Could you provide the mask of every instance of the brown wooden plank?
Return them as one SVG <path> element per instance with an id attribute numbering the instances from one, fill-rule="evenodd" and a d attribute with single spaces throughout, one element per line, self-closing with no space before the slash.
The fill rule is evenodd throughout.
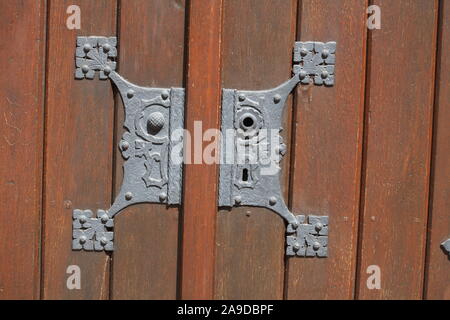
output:
<path id="1" fill-rule="evenodd" d="M 186 164 L 184 172 L 183 235 L 181 287 L 181 298 L 186 299 L 209 299 L 213 298 L 214 274 L 214 260 L 217 202 L 218 165 L 207 165 L 202 160 L 202 164 Z M 201 120 L 203 131 L 211 128 L 218 129 L 219 125 L 221 94 L 221 56 L 222 10 L 223 0 L 191 0 L 189 6 L 188 65 L 187 74 L 186 129 L 194 136 L 194 122 Z M 192 156 L 199 156 L 194 153 L 197 149 L 192 142 L 193 149 Z"/>
<path id="2" fill-rule="evenodd" d="M 88 0 L 66 1 L 54 0 L 50 1 L 48 37 L 49 41 L 48 57 L 46 150 L 45 201 L 44 205 L 45 225 L 43 273 L 44 271 L 43 297 L 47 299 L 103 299 L 109 297 L 109 257 L 103 252 L 75 252 L 71 251 L 72 227 L 72 210 L 76 208 L 85 209 L 107 209 L 111 203 L 112 181 L 112 148 L 114 121 L 114 100 L 109 81 L 74 79 L 74 58 L 76 35 L 116 35 L 116 1 L 108 0 Z M 66 28 L 67 6 L 75 4 L 81 8 L 81 30 L 70 30 Z M 66 270 L 69 265 L 78 265 L 81 270 L 81 290 L 68 290 L 66 284 L 67 277 Z"/>
<path id="3" fill-rule="evenodd" d="M 295 146 L 291 189 L 293 211 L 297 213 L 309 214 L 328 215 L 330 220 L 329 257 L 325 259 L 290 258 L 288 263 L 287 292 L 287 299 L 352 299 L 355 279 L 357 232 L 359 209 L 359 198 L 365 78 L 366 28 L 366 15 L 367 1 L 342 0 L 334 1 L 321 0 L 317 1 L 308 0 L 303 2 L 300 10 L 298 39 L 305 41 L 337 41 L 336 62 L 336 83 L 334 87 L 316 87 L 312 85 L 297 89 L 295 117 Z"/>
<path id="4" fill-rule="evenodd" d="M 362 234 L 358 297 L 362 299 L 418 299 L 422 298 L 423 286 L 426 230 L 428 206 L 432 119 L 434 90 L 438 1 L 419 1 L 411 0 L 389 1 L 375 0 L 374 4 L 379 5 L 382 11 L 382 25 L 380 30 L 371 32 L 370 47 L 370 62 L 368 72 L 369 89 L 367 93 L 366 115 L 366 159 L 364 180 L 365 192 L 362 198 Z M 369 290 L 366 284 L 368 276 L 366 270 L 371 265 L 378 265 L 381 270 L 381 290 Z"/>
<path id="5" fill-rule="evenodd" d="M 285 0 L 225 0 L 224 5 L 223 68 L 223 88 L 249 90 L 261 90 L 273 88 L 283 83 L 291 77 L 292 63 L 292 52 L 295 39 L 297 8 L 297 1 Z M 285 227 L 283 219 L 268 209 L 245 207 L 219 211 L 217 222 L 217 255 L 215 281 L 216 285 L 215 294 L 216 299 L 283 299 L 284 263 L 284 239 Z M 286 109 L 284 131 L 285 141 L 289 141 L 290 133 L 290 116 L 292 112 L 292 103 L 288 101 L 289 105 Z M 282 182 L 287 191 L 289 172 L 289 155 L 285 155 L 282 165 Z"/>
<path id="6" fill-rule="evenodd" d="M 448 71 L 450 70 L 450 57 L 448 53 L 450 50 L 450 1 L 442 0 L 440 8 L 440 24 L 439 47 L 437 68 L 436 99 L 434 117 L 434 144 L 432 156 L 432 164 L 433 170 L 432 175 L 430 212 L 430 216 L 428 252 L 428 257 L 426 273 L 427 278 L 426 287 L 426 293 L 425 297 L 428 299 L 443 299 L 450 300 L 450 265 L 449 256 L 444 253 L 440 245 L 444 241 L 450 238 L 450 137 L 450 75 Z"/>
<path id="7" fill-rule="evenodd" d="M 148 204 L 129 207 L 117 216 L 115 224 L 115 251 L 113 255 L 112 298 L 117 299 L 175 299 L 177 294 L 178 218 L 179 208 Z M 183 87 L 183 73 L 185 21 L 185 2 L 176 0 L 137 0 L 121 2 L 119 36 L 120 34 L 119 71 L 125 78 L 138 85 L 152 87 Z M 116 143 L 118 143 L 123 133 L 123 108 L 121 102 L 117 111 L 117 130 Z M 123 172 L 121 154 L 116 154 L 116 192 L 121 184 Z"/>
<path id="8" fill-rule="evenodd" d="M 0 1 L 0 20 L 2 24 L 0 31 L 0 51 L 3 61 L 0 77 L 0 114 L 1 118 L 0 133 L 2 140 L 0 147 L 0 192 L 1 196 L 0 221 L 0 299 L 39 299 L 40 283 L 39 249 L 43 156 L 43 146 L 44 82 L 46 1 L 26 0 L 28 1 Z"/>

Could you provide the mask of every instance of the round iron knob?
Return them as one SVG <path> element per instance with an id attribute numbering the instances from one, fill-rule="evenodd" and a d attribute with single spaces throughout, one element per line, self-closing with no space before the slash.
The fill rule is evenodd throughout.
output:
<path id="1" fill-rule="evenodd" d="M 164 115 L 160 112 L 153 112 L 148 119 L 148 131 L 153 134 L 155 134 L 157 133 L 164 127 L 165 123 L 165 119 Z"/>

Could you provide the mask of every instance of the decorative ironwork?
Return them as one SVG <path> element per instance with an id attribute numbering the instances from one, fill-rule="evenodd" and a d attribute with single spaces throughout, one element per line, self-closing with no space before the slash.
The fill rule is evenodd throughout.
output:
<path id="1" fill-rule="evenodd" d="M 113 37 L 77 37 L 75 79 L 93 79 L 97 71 L 101 80 L 109 79 L 116 86 L 124 104 L 125 114 L 124 128 L 125 132 L 119 144 L 119 148 L 124 159 L 124 175 L 121 189 L 110 209 L 98 211 L 97 218 L 92 218 L 92 210 L 74 210 L 73 235 L 73 249 L 91 251 L 113 251 L 113 218 L 122 210 L 131 205 L 139 203 L 158 203 L 171 205 L 180 203 L 181 199 L 183 126 L 184 122 L 184 88 L 147 88 L 134 85 L 126 80 L 116 72 L 117 39 Z"/>
<path id="2" fill-rule="evenodd" d="M 311 215 L 307 217 L 301 215 L 296 217 L 298 227 L 296 228 L 291 224 L 288 225 L 287 230 L 286 242 L 287 246 L 286 251 L 286 256 L 313 257 L 328 257 L 328 216 L 315 216 Z"/>
<path id="3" fill-rule="evenodd" d="M 298 220 L 300 216 L 296 217 L 287 207 L 282 195 L 280 181 L 280 162 L 286 152 L 286 147 L 280 134 L 282 130 L 282 118 L 288 96 L 298 84 L 309 84 L 333 86 L 335 81 L 335 62 L 336 42 L 325 43 L 319 42 L 297 42 L 294 47 L 293 70 L 293 78 L 276 88 L 260 91 L 247 91 L 232 89 L 223 89 L 222 112 L 222 128 L 221 159 L 219 189 L 219 206 L 225 207 L 242 206 L 254 206 L 268 208 L 280 215 L 289 224 L 288 231 L 288 241 L 292 242 L 295 237 L 297 242 L 304 246 L 305 254 L 302 254 L 303 247 L 296 251 L 296 256 L 316 256 L 323 257 L 327 255 L 325 239 L 322 234 L 307 233 L 306 227 Z M 289 230 L 298 230 L 294 237 Z M 292 245 L 288 244 L 288 252 L 292 252 Z M 310 219 L 323 219 L 311 215 Z M 321 246 L 315 251 L 318 242 Z"/>

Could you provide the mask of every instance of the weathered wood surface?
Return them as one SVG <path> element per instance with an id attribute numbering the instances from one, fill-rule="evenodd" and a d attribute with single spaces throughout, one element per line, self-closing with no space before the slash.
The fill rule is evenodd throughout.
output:
<path id="1" fill-rule="evenodd" d="M 224 88 L 247 90 L 263 90 L 273 88 L 283 83 L 291 77 L 292 63 L 292 52 L 295 39 L 297 8 L 296 1 L 274 0 L 252 0 L 248 1 L 232 0 L 224 0 L 223 72 L 222 83 Z M 285 226 L 283 219 L 269 209 L 245 207 L 219 211 L 217 220 L 216 275 L 215 297 L 219 299 L 283 299 Z M 292 111 L 292 105 L 290 101 L 285 113 L 284 130 L 285 142 L 290 140 L 290 122 Z M 283 172 L 282 181 L 285 191 L 287 191 L 289 172 L 289 154 L 283 160 Z M 288 194 L 284 192 L 286 199 Z"/>
<path id="2" fill-rule="evenodd" d="M 443 0 L 440 7 L 440 24 L 439 45 L 436 84 L 436 96 L 434 118 L 434 139 L 432 157 L 432 173 L 430 202 L 430 216 L 428 228 L 429 236 L 427 255 L 428 256 L 426 272 L 426 284 L 425 299 L 443 299 L 450 300 L 450 261 L 449 256 L 445 254 L 440 245 L 444 241 L 450 238 L 450 124 L 450 57 L 448 53 L 450 49 L 450 1 Z"/>
<path id="3" fill-rule="evenodd" d="M 155 204 L 142 204 L 127 208 L 117 216 L 115 224 L 115 250 L 113 257 L 112 291 L 110 296 L 114 299 L 175 299 L 177 295 L 179 208 Z M 120 8 L 119 35 L 121 39 L 119 57 L 120 61 L 119 72 L 131 82 L 141 86 L 152 87 L 183 87 L 184 64 L 185 10 L 185 1 L 149 0 L 123 1 Z M 115 146 L 117 146 L 123 134 L 123 119 L 124 115 L 122 103 L 118 101 L 116 116 L 116 129 Z M 123 161 L 120 152 L 116 152 L 116 165 L 115 186 L 118 193 L 122 180 L 123 171 L 122 167 Z"/>
<path id="4" fill-rule="evenodd" d="M 26 0 L 28 1 L 0 1 L 0 54 L 2 58 L 0 81 L 0 134 L 1 138 L 0 151 L 0 299 L 37 299 L 40 294 L 40 268 L 39 261 L 42 187 L 44 100 L 45 45 L 46 7 L 43 1 Z"/>
<path id="5" fill-rule="evenodd" d="M 363 178 L 361 248 L 358 299 L 421 299 L 423 292 L 430 168 L 435 68 L 438 1 L 419 1 L 411 0 L 387 1 L 375 0 L 374 4 L 379 5 L 383 13 L 382 26 L 380 30 L 372 32 L 369 41 L 369 53 L 368 84 L 366 94 L 365 160 Z M 369 290 L 366 284 L 368 276 L 366 269 L 372 265 L 380 266 L 381 272 L 381 290 Z"/>
<path id="6" fill-rule="evenodd" d="M 317 0 L 302 1 L 298 25 L 298 40 L 307 41 L 337 41 L 336 60 L 336 82 L 334 87 L 303 86 L 297 89 L 295 115 L 295 138 L 293 148 L 293 160 L 291 193 L 293 213 L 328 215 L 330 223 L 329 248 L 329 257 L 325 259 L 313 259 L 293 258 L 289 259 L 286 287 L 288 299 L 353 299 L 354 291 L 358 229 L 360 177 L 364 103 L 366 39 L 366 15 L 367 1 L 341 0 L 335 1 Z"/>
<path id="7" fill-rule="evenodd" d="M 111 203 L 112 185 L 114 115 L 114 100 L 109 81 L 74 79 L 76 35 L 116 35 L 116 14 L 117 4 L 115 0 L 88 0 L 66 1 L 53 0 L 49 2 L 48 49 L 46 116 L 45 175 L 43 259 L 43 299 L 106 299 L 109 295 L 109 256 L 103 252 L 72 252 L 72 209 L 108 209 Z M 82 21 L 80 30 L 70 30 L 66 27 L 67 9 L 72 4 L 78 5 L 81 10 Z M 65 272 L 70 265 L 79 266 L 81 271 L 81 290 L 68 290 L 66 282 L 69 275 Z"/>
<path id="8" fill-rule="evenodd" d="M 203 151 L 196 148 L 194 141 L 191 145 L 192 163 L 185 165 L 184 175 L 182 261 L 181 282 L 181 298 L 186 299 L 213 299 L 216 219 L 218 190 L 218 166 L 214 164 L 206 164 L 203 160 Z M 223 0 L 191 0 L 189 5 L 188 22 L 188 52 L 186 90 L 187 97 L 186 104 L 186 128 L 191 134 L 199 139 L 207 129 L 219 129 L 221 94 L 221 48 Z M 202 131 L 194 133 L 195 121 L 201 121 Z M 200 157 L 199 165 L 194 163 L 194 158 Z M 206 141 L 203 146 L 207 145 Z"/>

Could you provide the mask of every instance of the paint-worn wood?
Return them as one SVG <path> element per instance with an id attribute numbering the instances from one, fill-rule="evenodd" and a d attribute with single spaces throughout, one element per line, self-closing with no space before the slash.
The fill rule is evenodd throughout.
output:
<path id="1" fill-rule="evenodd" d="M 438 60 L 437 67 L 436 97 L 434 117 L 434 138 L 432 158 L 432 171 L 430 215 L 428 251 L 426 292 L 425 298 L 430 299 L 443 299 L 450 300 L 450 260 L 449 256 L 445 254 L 440 245 L 444 241 L 450 238 L 450 128 L 450 57 L 449 53 L 450 49 L 450 0 L 441 1 L 440 12 L 440 26 Z"/>
<path id="2" fill-rule="evenodd" d="M 1 139 L 0 150 L 0 299 L 39 299 L 40 279 L 39 253 L 42 176 L 44 94 L 45 30 L 45 1 L 26 0 L 28 1 L 0 1 L 0 53 L 2 60 L 0 79 L 0 133 Z"/>
<path id="3" fill-rule="evenodd" d="M 371 32 L 369 44 L 370 60 L 368 71 L 368 87 L 366 101 L 365 156 L 366 160 L 363 185 L 365 189 L 362 199 L 362 231 L 358 298 L 363 299 L 421 299 L 423 290 L 425 257 L 425 246 L 428 206 L 432 119 L 435 71 L 437 17 L 438 1 L 417 1 L 413 0 L 391 1 L 376 0 L 374 4 L 379 5 L 382 11 L 382 23 L 381 30 Z M 366 269 L 372 265 L 378 265 L 381 270 L 381 290 L 368 290 Z"/>
<path id="4" fill-rule="evenodd" d="M 283 0 L 225 0 L 224 11 L 223 62 L 223 88 L 248 90 L 262 90 L 276 87 L 291 77 L 292 63 L 292 52 L 295 39 L 297 8 L 297 1 Z M 283 219 L 269 209 L 243 207 L 230 210 L 222 210 L 218 213 L 217 226 L 217 243 L 216 280 L 215 299 L 283 299 L 284 263 L 284 239 L 285 227 Z M 285 141 L 289 141 L 290 133 L 290 116 L 292 112 L 291 100 L 286 108 L 284 126 Z M 289 153 L 283 160 L 282 184 L 287 190 L 289 171 Z M 286 198 L 288 192 L 284 192 Z"/>
<path id="5" fill-rule="evenodd" d="M 43 241 L 44 253 L 43 269 L 44 277 L 43 297 L 47 299 L 101 299 L 109 297 L 109 257 L 103 252 L 75 252 L 71 251 L 72 227 L 72 210 L 76 208 L 85 209 L 107 209 L 111 204 L 112 181 L 112 147 L 114 123 L 114 99 L 109 81 L 91 80 L 74 80 L 75 61 L 74 56 L 77 35 L 106 35 L 111 36 L 116 34 L 116 0 L 86 0 L 68 1 L 52 0 L 49 4 L 48 52 L 46 141 L 44 218 L 45 232 Z M 66 286 L 66 270 L 69 265 L 78 265 L 81 270 L 81 290 L 68 290 Z M 81 30 L 70 30 L 66 27 L 67 7 L 74 4 L 81 8 Z"/>
<path id="6" fill-rule="evenodd" d="M 295 213 L 324 215 L 328 215 L 330 220 L 329 257 L 325 259 L 290 258 L 288 262 L 287 291 L 287 299 L 351 299 L 353 294 L 356 260 L 357 228 L 358 224 L 361 156 L 364 101 L 366 38 L 366 15 L 367 1 L 342 0 L 334 1 L 321 0 L 317 1 L 302 1 L 298 24 L 299 29 L 298 39 L 305 41 L 337 41 L 336 62 L 336 82 L 334 87 L 317 87 L 312 85 L 298 88 L 296 97 L 294 153 L 291 190 L 292 196 L 292 208 Z"/>
<path id="7" fill-rule="evenodd" d="M 214 274 L 214 261 L 218 182 L 218 165 L 203 163 L 201 147 L 212 142 L 202 143 L 202 135 L 206 129 L 219 129 L 221 88 L 221 66 L 222 0 L 191 0 L 189 4 L 189 20 L 187 81 L 186 128 L 191 134 L 192 138 L 200 143 L 192 142 L 192 160 L 199 160 L 200 164 L 187 164 L 184 171 L 183 224 L 182 268 L 181 281 L 181 298 L 186 299 L 209 299 L 213 298 Z M 198 130 L 194 133 L 195 122 L 200 121 L 203 131 Z M 218 144 L 217 140 L 213 143 Z"/>
<path id="8" fill-rule="evenodd" d="M 177 207 L 170 208 L 160 205 L 144 204 L 127 208 L 117 216 L 115 224 L 116 249 L 113 255 L 112 299 L 175 299 L 177 294 L 178 220 L 179 211 Z M 185 21 L 185 2 L 176 0 L 139 0 L 137 1 L 122 1 L 120 13 L 120 49 L 119 56 L 120 62 L 119 71 L 125 78 L 138 85 L 150 87 L 183 87 L 183 74 Z M 116 146 L 123 133 L 123 105 L 119 102 L 117 113 L 117 124 Z M 120 187 L 123 174 L 121 153 L 116 152 L 116 192 Z"/>

